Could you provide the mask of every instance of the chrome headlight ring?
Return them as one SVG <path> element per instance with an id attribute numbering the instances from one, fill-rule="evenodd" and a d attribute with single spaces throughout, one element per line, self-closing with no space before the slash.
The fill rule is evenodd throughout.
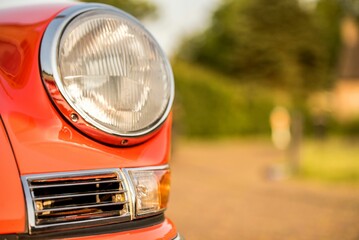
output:
<path id="1" fill-rule="evenodd" d="M 133 145 L 146 140 L 152 136 L 166 120 L 170 112 L 174 97 L 174 81 L 172 71 L 168 60 L 160 47 L 153 37 L 135 18 L 116 8 L 101 4 L 80 4 L 69 7 L 56 16 L 50 23 L 46 30 L 42 40 L 40 51 L 40 65 L 43 81 L 49 95 L 57 108 L 67 120 L 83 133 L 101 142 L 113 145 Z"/>

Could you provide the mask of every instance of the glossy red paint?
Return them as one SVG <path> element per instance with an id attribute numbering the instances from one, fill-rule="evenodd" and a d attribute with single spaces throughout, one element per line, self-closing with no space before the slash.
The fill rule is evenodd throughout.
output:
<path id="1" fill-rule="evenodd" d="M 69 122 L 74 126 L 72 127 L 79 129 L 79 131 L 103 143 L 115 146 L 121 146 L 123 147 L 136 145 L 140 143 L 144 142 L 154 136 L 158 133 L 158 128 L 148 134 L 138 137 L 134 138 L 124 137 L 115 136 L 102 131 L 95 128 L 79 115 L 74 110 L 66 101 L 61 94 L 59 88 L 55 83 L 52 77 L 43 76 L 45 84 L 52 98 L 56 103 L 57 107 L 62 114 L 67 120 Z M 76 122 L 73 122 L 71 119 L 73 114 L 76 114 Z M 126 141 L 126 144 L 122 144 L 122 141 Z"/>
<path id="2" fill-rule="evenodd" d="M 66 6 L 49 5 L 51 6 L 31 7 L 21 10 L 24 17 L 21 21 L 15 20 L 19 14 L 15 14 L 10 11 L 0 12 L 1 30 L 2 34 L 0 38 L 0 112 L 8 132 L 11 143 L 14 149 L 17 162 L 21 174 L 27 174 L 49 172 L 56 172 L 120 167 L 134 167 L 160 165 L 168 162 L 169 156 L 171 128 L 171 115 L 167 120 L 156 135 L 144 143 L 131 147 L 122 148 L 107 146 L 91 139 L 75 130 L 72 125 L 65 121 L 59 112 L 55 109 L 48 96 L 41 80 L 38 61 L 41 38 L 48 24 L 58 12 Z"/>
<path id="3" fill-rule="evenodd" d="M 65 120 L 53 105 L 48 96 L 41 80 L 39 62 L 39 49 L 42 36 L 49 22 L 61 11 L 72 4 L 35 6 L 12 9 L 6 9 L 0 10 L 0 116 L 2 120 L 0 124 L 0 157 L 1 161 L 0 176 L 0 234 L 25 232 L 26 218 L 25 204 L 20 179 L 20 175 L 43 173 L 85 170 L 109 168 L 138 167 L 168 164 L 170 155 L 171 127 L 172 118 L 171 114 L 153 138 L 138 145 L 130 147 L 115 147 L 102 144 L 77 131 L 72 125 Z M 176 236 L 176 230 L 172 222 L 166 219 L 163 223 L 147 228 L 111 234 L 80 238 L 79 239 L 116 239 L 120 237 L 124 239 L 169 239 Z"/>
<path id="4" fill-rule="evenodd" d="M 149 239 L 172 239 L 176 237 L 177 233 L 176 229 L 173 223 L 168 219 L 167 219 L 162 223 L 148 228 L 129 231 L 110 234 L 97 235 L 93 236 L 74 238 L 70 238 L 73 240 L 95 240 L 93 239 L 100 240 L 114 240 L 118 239 L 135 240 L 144 239 L 142 240 Z"/>
<path id="5" fill-rule="evenodd" d="M 0 191 L 1 189 L 0 198 L 0 234 L 23 232 L 25 231 L 25 206 L 21 184 L 16 164 L 11 147 L 9 143 L 5 129 L 0 118 L 0 158 L 1 162 L 0 177 Z"/>
<path id="6" fill-rule="evenodd" d="M 24 9 L 9 9 L 1 10 L 0 15 L 0 46 L 0 117 L 6 118 L 11 112 L 18 111 L 17 102 L 18 98 L 24 98 L 22 90 L 29 82 L 30 73 L 37 55 L 38 39 L 41 35 L 48 22 L 50 17 L 56 14 L 61 8 L 53 6 L 51 12 L 49 8 L 37 9 L 32 8 Z M 26 216 L 24 198 L 17 164 L 6 132 L 6 128 L 1 119 L 0 126 L 0 157 L 1 161 L 0 176 L 0 234 L 17 233 L 25 232 L 25 218 Z M 47 14 L 39 14 L 41 10 Z M 21 19 L 15 19 L 15 17 L 22 16 Z M 29 14 L 32 10 L 35 14 Z M 29 108 L 30 104 L 24 107 Z"/>

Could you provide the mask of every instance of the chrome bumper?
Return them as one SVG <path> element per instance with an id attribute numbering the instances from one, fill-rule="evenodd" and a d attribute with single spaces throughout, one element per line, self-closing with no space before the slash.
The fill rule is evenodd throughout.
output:
<path id="1" fill-rule="evenodd" d="M 185 240 L 185 238 L 183 237 L 178 233 L 176 237 L 171 240 Z"/>

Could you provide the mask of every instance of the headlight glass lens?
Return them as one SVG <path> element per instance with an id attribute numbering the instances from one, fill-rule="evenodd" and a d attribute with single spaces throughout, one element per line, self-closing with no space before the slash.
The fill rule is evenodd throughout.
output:
<path id="1" fill-rule="evenodd" d="M 57 58 L 60 84 L 57 84 L 62 94 L 66 100 L 85 121 L 107 133 L 121 135 L 140 135 L 159 124 L 166 112 L 170 107 L 173 90 L 173 76 L 167 59 L 154 39 L 144 28 L 128 15 L 106 10 L 97 10 L 83 13 L 70 23 L 62 35 L 59 45 Z"/>
<path id="2" fill-rule="evenodd" d="M 130 170 L 129 172 L 134 188 L 136 196 L 136 215 L 140 216 L 157 212 L 166 209 L 169 198 L 170 186 L 170 171 L 167 169 L 163 170 Z"/>

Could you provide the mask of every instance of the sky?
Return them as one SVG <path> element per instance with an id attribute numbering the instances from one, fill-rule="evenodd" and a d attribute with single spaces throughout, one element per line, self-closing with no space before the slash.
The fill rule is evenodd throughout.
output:
<path id="1" fill-rule="evenodd" d="M 172 55 L 178 45 L 184 37 L 194 33 L 194 32 L 203 30 L 209 25 L 212 13 L 217 7 L 221 0 L 147 0 L 157 5 L 157 10 L 158 16 L 156 19 L 148 20 L 144 20 L 143 23 L 155 37 L 166 53 L 168 55 Z M 16 6 L 26 4 L 45 3 L 49 3 L 49 0 L 0 0 L 0 7 Z M 64 0 L 68 2 L 72 0 Z M 50 1 L 54 3 L 54 0 Z"/>
<path id="2" fill-rule="evenodd" d="M 203 30 L 210 24 L 210 20 L 213 12 L 217 7 L 221 1 L 219 0 L 171 0 L 151 0 L 158 8 L 158 18 L 152 21 L 144 21 L 145 25 L 156 38 L 166 53 L 171 56 L 176 49 L 176 48 L 183 38 L 194 33 L 195 32 Z"/>
<path id="3" fill-rule="evenodd" d="M 168 55 L 172 55 L 183 38 L 194 33 L 195 32 L 203 30 L 209 26 L 212 14 L 218 7 L 222 0 L 147 0 L 157 5 L 158 9 L 157 9 L 159 17 L 153 21 L 144 21 L 145 25 L 155 37 Z M 316 0 L 297 0 L 305 7 L 310 7 L 315 5 Z"/>

